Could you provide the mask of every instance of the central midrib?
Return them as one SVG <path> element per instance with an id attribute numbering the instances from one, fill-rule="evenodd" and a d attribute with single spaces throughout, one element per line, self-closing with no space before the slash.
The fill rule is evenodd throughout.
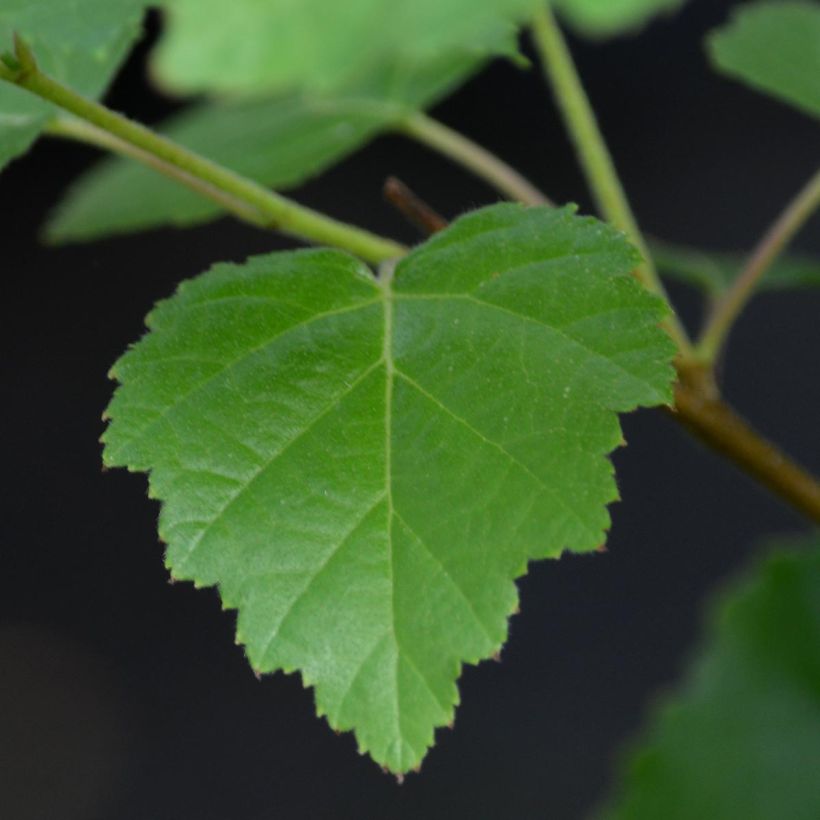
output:
<path id="1" fill-rule="evenodd" d="M 385 443 L 385 480 L 387 511 L 387 532 L 388 566 L 390 589 L 390 619 L 395 655 L 394 675 L 395 679 L 395 707 L 394 711 L 395 729 L 395 737 L 399 739 L 399 759 L 402 755 L 401 740 L 402 736 L 399 697 L 399 644 L 396 629 L 395 606 L 395 580 L 393 546 L 394 504 L 392 490 L 392 407 L 394 380 L 394 368 L 392 344 L 394 303 L 391 284 L 393 269 L 385 266 L 378 281 L 381 290 L 384 320 L 382 353 L 385 369 L 385 423 L 384 427 Z"/>

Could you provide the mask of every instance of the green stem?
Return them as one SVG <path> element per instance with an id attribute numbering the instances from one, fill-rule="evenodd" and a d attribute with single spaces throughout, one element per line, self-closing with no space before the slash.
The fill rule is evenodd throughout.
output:
<path id="1" fill-rule="evenodd" d="M 42 132 L 49 136 L 71 140 L 96 147 L 137 161 L 189 188 L 198 194 L 215 202 L 228 212 L 232 213 L 242 220 L 265 228 L 268 221 L 259 211 L 228 195 L 219 189 L 140 149 L 87 122 L 73 117 L 58 115 L 47 123 Z"/>
<path id="2" fill-rule="evenodd" d="M 820 206 L 820 169 L 818 169 L 762 237 L 743 270 L 728 290 L 717 302 L 707 322 L 696 349 L 698 357 L 705 362 L 711 362 L 716 359 L 737 317 L 749 301 L 762 277 L 815 210 Z"/>
<path id="3" fill-rule="evenodd" d="M 456 131 L 419 112 L 408 117 L 397 125 L 397 130 L 435 150 L 460 165 L 468 169 L 510 199 L 529 205 L 551 204 L 547 197 L 522 175 L 495 155 Z"/>
<path id="4" fill-rule="evenodd" d="M 625 233 L 642 254 L 645 261 L 635 273 L 649 290 L 666 299 L 665 290 L 652 263 L 650 253 L 632 212 L 614 165 L 564 38 L 549 8 L 545 5 L 533 18 L 534 41 L 542 61 L 546 77 L 552 88 L 588 183 L 601 213 L 607 220 Z M 664 324 L 684 357 L 691 356 L 692 348 L 688 335 L 676 317 L 672 316 Z"/>
<path id="5" fill-rule="evenodd" d="M 339 247 L 374 263 L 403 255 L 406 249 L 397 243 L 353 226 L 338 221 L 300 205 L 191 151 L 151 131 L 143 126 L 84 97 L 56 81 L 39 70 L 26 46 L 17 39 L 17 59 L 20 65 L 18 70 L 0 65 L 0 77 L 70 112 L 137 150 L 131 155 L 142 158 L 149 154 L 159 163 L 176 169 L 189 180 L 193 179 L 230 200 L 240 203 L 245 214 L 256 214 L 252 221 L 308 241 Z"/>

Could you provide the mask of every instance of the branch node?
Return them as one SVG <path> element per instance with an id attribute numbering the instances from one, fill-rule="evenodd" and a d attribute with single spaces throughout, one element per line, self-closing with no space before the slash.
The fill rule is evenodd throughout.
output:
<path id="1" fill-rule="evenodd" d="M 13 35 L 14 47 L 14 56 L 18 65 L 17 75 L 15 81 L 19 83 L 29 76 L 37 73 L 39 69 L 32 50 L 24 40 L 16 31 Z"/>

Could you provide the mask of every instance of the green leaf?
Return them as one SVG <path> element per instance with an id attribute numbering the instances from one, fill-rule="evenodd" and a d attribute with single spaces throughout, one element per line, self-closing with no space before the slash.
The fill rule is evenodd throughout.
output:
<path id="1" fill-rule="evenodd" d="M 145 0 L 3 0 L 0 10 L 0 51 L 11 50 L 13 33 L 21 35 L 33 51 L 40 67 L 47 73 L 85 95 L 95 97 L 101 94 L 140 32 Z M 28 149 L 53 111 L 49 104 L 21 89 L 0 80 L 0 167 Z"/>
<path id="2" fill-rule="evenodd" d="M 651 253 L 662 275 L 695 287 L 714 297 L 719 296 L 728 288 L 741 271 L 746 261 L 745 255 L 728 252 L 709 252 L 655 240 L 651 244 Z M 767 271 L 756 287 L 758 291 L 771 291 L 820 287 L 820 260 L 811 256 L 796 254 L 788 254 L 778 258 Z"/>
<path id="3" fill-rule="evenodd" d="M 479 67 L 477 60 L 455 56 L 435 61 L 415 72 L 382 73 L 343 95 L 330 97 L 302 94 L 228 102 L 202 104 L 168 121 L 161 131 L 179 143 L 243 175 L 279 190 L 287 190 L 329 167 L 418 108 L 430 105 Z M 131 160 L 108 159 L 76 181 L 46 229 L 51 241 L 87 240 L 108 234 L 139 230 L 167 224 L 187 226 L 220 216 L 220 206 Z"/>
<path id="4" fill-rule="evenodd" d="M 707 45 L 713 63 L 720 71 L 753 87 L 791 104 L 812 115 L 820 118 L 820 5 L 815 2 L 781 2 L 755 3 L 738 7 L 728 25 L 709 34 Z"/>
<path id="5" fill-rule="evenodd" d="M 170 0 L 167 4 L 166 30 L 154 55 L 154 74 L 165 86 L 179 93 L 215 92 L 249 94 L 298 90 L 329 92 L 349 87 L 386 70 L 413 71 L 429 62 L 455 53 L 476 59 L 499 53 L 515 53 L 515 23 L 526 20 L 542 0 L 420 0 L 398 3 L 393 0 L 299 0 L 298 4 L 288 0 L 233 0 L 230 14 L 225 14 L 223 0 Z"/>
<path id="6" fill-rule="evenodd" d="M 148 317 L 149 332 L 111 371 L 120 383 L 108 412 L 111 422 L 104 436 L 106 464 L 150 472 L 150 494 L 164 502 L 159 525 L 173 577 L 218 586 L 225 606 L 238 609 L 238 635 L 255 670 L 301 670 L 305 684 L 315 686 L 317 710 L 338 730 L 354 729 L 360 749 L 396 773 L 418 767 L 438 728 L 452 722 L 460 667 L 490 657 L 503 644 L 517 597 L 515 583 L 530 560 L 593 550 L 603 543 L 617 490 L 606 454 L 623 442 L 616 413 L 671 401 L 673 345 L 658 325 L 668 309 L 630 276 L 638 257 L 619 232 L 567 209 L 530 208 L 505 203 L 466 215 L 374 280 L 362 263 L 338 251 L 310 250 L 256 257 L 243 266 L 222 264 L 183 286 Z"/>
<path id="7" fill-rule="evenodd" d="M 633 755 L 619 796 L 608 818 L 630 820 L 738 820 L 816 820 L 820 815 L 820 559 L 820 541 L 813 539 L 803 552 L 771 556 L 747 581 L 728 590 L 710 627 L 714 633 L 678 698 L 669 700 L 654 720 L 643 748 Z"/>
<path id="8" fill-rule="evenodd" d="M 661 13 L 670 13 L 677 10 L 685 0 L 552 0 L 553 4 L 576 30 L 588 37 L 608 37 L 638 28 L 646 24 L 651 17 Z"/>

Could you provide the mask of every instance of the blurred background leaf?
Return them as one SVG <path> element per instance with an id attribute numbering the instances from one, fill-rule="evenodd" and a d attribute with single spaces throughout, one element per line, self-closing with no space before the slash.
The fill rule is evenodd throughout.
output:
<path id="1" fill-rule="evenodd" d="M 759 2 L 741 6 L 735 10 L 729 23 L 711 33 L 706 42 L 713 63 L 718 70 L 757 89 L 795 106 L 809 114 L 820 117 L 820 4 L 813 2 Z"/>
<path id="2" fill-rule="evenodd" d="M 653 258 L 664 277 L 690 285 L 711 296 L 718 296 L 725 291 L 739 274 L 746 260 L 743 254 L 735 252 L 722 252 L 704 251 L 686 246 L 655 240 L 649 243 Z M 771 291 L 797 288 L 820 287 L 820 259 L 803 254 L 792 253 L 779 257 L 766 272 L 757 287 L 758 291 Z"/>
<path id="3" fill-rule="evenodd" d="M 289 0 L 232 0 L 230 15 L 225 13 L 223 0 L 171 0 L 166 3 L 166 29 L 153 57 L 154 75 L 162 86 L 182 94 L 204 92 L 253 94 L 299 90 L 328 92 L 345 88 L 368 77 L 399 68 L 412 72 L 450 52 L 468 52 L 475 57 L 516 53 L 515 33 L 518 23 L 525 21 L 542 0 L 415 0 L 399 4 L 389 0 L 301 0 L 297 4 Z"/>
<path id="4" fill-rule="evenodd" d="M 820 559 L 820 537 L 799 544 L 774 545 L 773 555 L 758 564 L 745 579 L 729 588 L 710 620 L 711 636 L 680 694 L 666 702 L 654 719 L 641 748 L 633 751 L 613 808 L 604 816 L 609 820 L 704 820 L 816 820 L 820 815 Z"/>
<path id="5" fill-rule="evenodd" d="M 585 36 L 598 38 L 612 36 L 638 28 L 647 23 L 655 14 L 676 11 L 686 0 L 552 0 L 554 5 L 577 31 Z"/>
<path id="6" fill-rule="evenodd" d="M 11 50 L 13 33 L 19 34 L 33 50 L 41 68 L 55 78 L 69 85 L 84 95 L 95 97 L 100 95 L 142 31 L 141 23 L 145 0 L 4 0 L 0 6 L 0 52 Z M 22 89 L 0 81 L 0 169 L 10 160 L 26 151 L 37 137 L 43 125 L 54 110 L 49 104 Z"/>
<path id="7" fill-rule="evenodd" d="M 165 122 L 158 130 L 175 141 L 258 182 L 280 190 L 290 189 L 333 165 L 383 131 L 397 124 L 417 110 L 432 104 L 479 69 L 480 61 L 461 53 L 431 61 L 420 71 L 408 72 L 396 66 L 338 94 L 330 96 L 304 92 L 269 97 L 203 102 Z M 221 207 L 160 174 L 131 160 L 110 157 L 84 174 L 72 185 L 47 226 L 46 235 L 52 242 L 90 240 L 103 235 L 141 230 L 166 224 L 187 226 L 220 216 Z"/>

